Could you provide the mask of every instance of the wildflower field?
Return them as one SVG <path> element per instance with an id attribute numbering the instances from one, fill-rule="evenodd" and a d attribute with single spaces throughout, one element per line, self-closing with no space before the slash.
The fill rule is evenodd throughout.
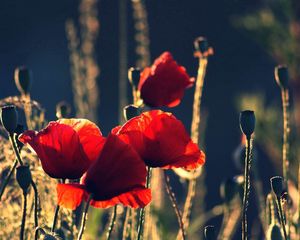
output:
<path id="1" fill-rule="evenodd" d="M 300 4 L 297 0 L 255 1 L 245 8 L 243 1 L 220 0 L 218 9 L 213 2 L 164 0 L 160 2 L 141 0 L 98 0 L 56 1 L 49 3 L 24 2 L 15 0 L 3 4 L 0 10 L 0 30 L 3 34 L 0 45 L 0 63 L 5 70 L 0 71 L 0 240 L 76 239 L 137 240 L 222 240 L 238 239 L 247 240 L 300 240 L 300 170 L 298 145 L 300 141 Z"/>

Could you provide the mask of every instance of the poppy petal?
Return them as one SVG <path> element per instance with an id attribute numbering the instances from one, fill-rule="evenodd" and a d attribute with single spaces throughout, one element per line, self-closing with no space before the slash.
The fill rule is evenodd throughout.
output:
<path id="1" fill-rule="evenodd" d="M 145 190 L 145 184 L 147 172 L 145 164 L 136 151 L 128 144 L 119 139 L 117 135 L 110 134 L 107 139 L 99 158 L 88 170 L 84 181 L 87 191 L 93 194 L 93 200 L 102 201 L 110 200 L 118 196 L 120 203 L 128 201 L 128 205 L 130 201 L 129 197 L 133 196 L 142 198 L 144 197 L 139 195 L 144 192 L 139 190 Z M 135 190 L 137 194 L 125 194 L 130 193 Z M 120 198 L 121 194 L 123 198 Z"/>
<path id="2" fill-rule="evenodd" d="M 60 206 L 70 209 L 75 210 L 81 203 L 87 194 L 85 190 L 83 185 L 79 184 L 58 184 L 57 187 L 57 204 Z"/>

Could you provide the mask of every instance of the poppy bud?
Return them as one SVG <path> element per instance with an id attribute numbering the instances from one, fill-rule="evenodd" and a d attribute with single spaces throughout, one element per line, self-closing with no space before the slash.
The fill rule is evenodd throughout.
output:
<path id="1" fill-rule="evenodd" d="M 215 232 L 215 227 L 211 225 L 209 225 L 205 227 L 204 230 L 204 234 L 205 240 L 214 240 L 216 239 Z"/>
<path id="2" fill-rule="evenodd" d="M 275 79 L 277 83 L 279 86 L 280 87 L 284 89 L 287 89 L 288 87 L 289 76 L 288 69 L 286 66 L 282 65 L 279 65 L 275 67 Z"/>
<path id="3" fill-rule="evenodd" d="M 272 190 L 278 198 L 279 197 L 280 197 L 283 192 L 283 178 L 280 176 L 274 176 L 276 177 L 272 177 L 270 180 Z"/>
<path id="4" fill-rule="evenodd" d="M 200 51 L 202 54 L 206 52 L 207 50 L 208 52 L 209 47 L 208 42 L 206 38 L 201 36 L 201 37 L 196 38 L 194 41 L 194 46 L 196 51 Z"/>
<path id="5" fill-rule="evenodd" d="M 135 87 L 137 87 L 139 83 L 140 79 L 140 70 L 139 68 L 135 68 L 131 67 L 128 71 L 128 77 L 129 81 L 131 84 L 132 85 Z"/>
<path id="6" fill-rule="evenodd" d="M 21 149 L 24 145 L 21 141 L 20 142 L 18 138 L 24 131 L 24 126 L 21 124 L 17 124 L 17 126 L 15 130 L 16 135 L 15 138 L 17 144 L 19 149 Z"/>
<path id="7" fill-rule="evenodd" d="M 282 240 L 285 238 L 283 238 L 280 226 L 277 225 L 277 224 L 273 224 L 269 226 L 267 233 L 266 239 L 269 240 Z"/>
<path id="8" fill-rule="evenodd" d="M 44 240 L 58 240 L 59 238 L 53 235 L 49 234 L 44 234 L 46 235 L 43 235 L 41 239 Z"/>
<path id="9" fill-rule="evenodd" d="M 14 76 L 15 82 L 18 89 L 21 93 L 26 95 L 27 94 L 30 92 L 32 81 L 32 72 L 28 69 L 25 67 L 20 67 L 15 69 Z"/>
<path id="10" fill-rule="evenodd" d="M 71 113 L 71 107 L 67 102 L 63 101 L 59 102 L 56 106 L 56 116 L 58 119 L 63 118 L 69 118 Z"/>
<path id="11" fill-rule="evenodd" d="M 222 185 L 220 187 L 220 192 L 221 196 L 224 200 L 226 204 L 229 204 L 231 200 L 235 197 L 238 192 L 238 186 L 236 181 L 235 181 L 231 178 L 230 178 L 220 184 Z"/>
<path id="12" fill-rule="evenodd" d="M 18 114 L 14 105 L 8 105 L 10 106 L 5 106 L 1 108 L 1 122 L 3 126 L 6 130 L 8 133 L 13 134 L 17 126 L 18 118 Z"/>
<path id="13" fill-rule="evenodd" d="M 128 106 L 124 107 L 124 117 L 126 121 L 130 120 L 130 119 L 135 117 L 139 115 L 140 115 L 140 110 L 137 106 L 130 104 L 132 105 L 126 105 Z"/>
<path id="14" fill-rule="evenodd" d="M 241 131 L 245 134 L 247 138 L 251 138 L 250 137 L 254 131 L 255 127 L 255 116 L 254 111 L 249 110 L 245 110 L 240 113 L 240 117 L 239 122 L 240 120 L 240 125 Z"/>
<path id="15" fill-rule="evenodd" d="M 22 166 L 17 167 L 16 176 L 17 181 L 19 185 L 22 189 L 26 193 L 31 183 L 32 179 L 30 170 L 28 165 L 24 165 Z"/>

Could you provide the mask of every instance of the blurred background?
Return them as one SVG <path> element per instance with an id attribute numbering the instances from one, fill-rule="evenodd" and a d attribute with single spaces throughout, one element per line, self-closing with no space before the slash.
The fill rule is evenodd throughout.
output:
<path id="1" fill-rule="evenodd" d="M 171 0 L 145 1 L 148 24 L 150 57 L 151 62 L 164 51 L 170 51 L 178 63 L 185 66 L 190 76 L 197 76 L 198 61 L 193 56 L 194 49 L 193 42 L 197 36 L 206 36 L 215 53 L 209 60 L 203 95 L 202 108 L 205 119 L 201 139 L 201 144 L 207 155 L 205 183 L 206 182 L 205 208 L 209 209 L 222 202 L 219 189 L 222 181 L 227 178 L 242 173 L 233 161 L 233 153 L 242 140 L 238 122 L 239 110 L 248 108 L 256 110 L 260 129 L 262 133 L 257 132 L 257 159 L 265 192 L 269 191 L 269 178 L 280 171 L 281 143 L 281 103 L 280 90 L 274 81 L 274 67 L 278 64 L 289 64 L 291 72 L 294 97 L 296 103 L 299 86 L 300 71 L 297 65 L 300 60 L 300 46 L 299 2 L 290 0 L 219 0 L 207 1 L 195 0 L 179 1 Z M 130 95 L 128 90 L 120 91 L 119 79 L 127 80 L 123 70 L 136 65 L 137 59 L 133 9 L 131 1 L 106 0 L 92 1 L 92 15 L 99 20 L 98 25 L 89 25 L 92 35 L 80 35 L 80 30 L 84 29 L 80 17 L 84 12 L 84 6 L 79 11 L 80 0 L 27 1 L 12 0 L 0 2 L 0 98 L 18 94 L 13 79 L 14 69 L 22 64 L 32 69 L 34 80 L 30 97 L 38 101 L 46 110 L 46 120 L 55 120 L 55 107 L 58 102 L 64 100 L 72 104 L 72 114 L 76 115 L 76 96 L 71 82 L 76 80 L 72 51 L 72 27 L 76 28 L 79 44 L 84 42 L 79 36 L 85 36 L 93 47 L 87 45 L 87 55 L 92 58 L 91 66 L 94 71 L 90 76 L 96 81 L 99 97 L 95 106 L 97 114 L 91 117 L 96 120 L 105 136 L 119 121 L 119 96 Z M 182 103 L 177 107 L 170 109 L 189 129 L 192 116 L 193 88 L 186 90 Z M 208 223 L 220 224 L 221 218 L 217 218 Z M 297 118 L 292 117 L 296 129 Z M 256 218 L 254 213 L 250 224 Z M 126 57 L 126 62 L 119 61 Z M 251 200 L 250 205 L 255 203 Z"/>

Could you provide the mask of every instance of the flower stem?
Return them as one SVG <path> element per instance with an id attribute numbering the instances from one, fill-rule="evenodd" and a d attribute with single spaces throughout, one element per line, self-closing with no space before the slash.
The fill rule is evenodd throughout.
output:
<path id="1" fill-rule="evenodd" d="M 13 148 L 15 154 L 20 165 L 22 166 L 23 164 L 23 162 L 20 155 L 16 142 L 14 136 L 14 132 L 13 134 L 9 134 L 9 139 Z"/>
<path id="2" fill-rule="evenodd" d="M 57 205 L 55 211 L 53 222 L 51 230 L 52 233 L 56 232 L 55 231 L 56 225 L 57 223 L 58 215 L 60 207 L 57 203 Z M 63 179 L 62 178 L 61 183 L 65 183 L 65 179 Z M 59 180 L 58 182 L 60 182 Z"/>
<path id="3" fill-rule="evenodd" d="M 130 213 L 129 209 L 126 206 L 125 211 L 125 217 L 123 227 L 122 240 L 126 240 L 129 232 L 128 230 L 129 226 L 128 228 L 129 223 Z"/>
<path id="4" fill-rule="evenodd" d="M 20 240 L 23 240 L 24 238 L 25 227 L 26 219 L 27 202 L 27 191 L 23 191 L 23 209 L 22 220 L 20 230 Z"/>
<path id="5" fill-rule="evenodd" d="M 288 239 L 285 225 L 285 221 L 282 208 L 281 203 L 280 197 L 276 196 L 276 201 L 279 214 L 280 221 L 282 226 L 283 231 L 285 240 L 287 240 Z"/>
<path id="6" fill-rule="evenodd" d="M 142 208 L 140 211 L 139 222 L 138 231 L 137 240 L 141 240 L 142 238 L 143 228 L 145 217 L 145 208 Z M 151 168 L 152 167 L 148 167 L 147 171 L 146 186 L 148 189 L 150 185 Z"/>
<path id="7" fill-rule="evenodd" d="M 1 199 L 6 187 L 9 182 L 9 181 L 11 178 L 18 164 L 18 160 L 16 158 L 15 160 L 12 167 L 11 168 L 2 185 L 0 189 L 0 202 L 1 200 Z"/>
<path id="8" fill-rule="evenodd" d="M 86 221 L 87 219 L 88 211 L 90 203 L 90 202 L 92 199 L 92 195 L 91 193 L 88 200 L 87 200 L 86 204 L 82 217 L 82 221 L 80 230 L 78 236 L 77 240 L 81 240 L 82 239 L 85 228 Z"/>
<path id="9" fill-rule="evenodd" d="M 170 185 L 170 181 L 169 177 L 166 173 L 166 171 L 164 171 L 165 184 L 167 192 L 172 203 L 172 205 L 175 211 L 176 216 L 177 216 L 178 223 L 182 234 L 182 239 L 184 240 L 186 239 L 186 235 L 183 222 L 182 220 L 182 216 L 178 207 L 177 200 L 176 202 L 175 194 L 174 194 Z"/>
<path id="10" fill-rule="evenodd" d="M 115 205 L 113 209 L 112 216 L 111 215 L 111 220 L 108 230 L 107 234 L 107 238 L 105 239 L 109 240 L 111 237 L 113 230 L 116 220 L 117 212 L 117 205 Z"/>
<path id="11" fill-rule="evenodd" d="M 244 175 L 244 189 L 243 204 L 242 223 L 242 240 L 246 240 L 248 239 L 247 222 L 247 213 L 248 203 L 250 188 L 250 177 L 251 157 L 251 147 L 252 149 L 251 142 L 251 137 L 247 135 L 246 148 L 245 166 Z"/>
<path id="12" fill-rule="evenodd" d="M 39 201 L 38 190 L 36 185 L 32 179 L 31 184 L 32 185 L 34 192 L 34 220 L 35 228 L 39 227 L 38 226 L 38 214 L 39 208 L 38 210 Z M 38 232 L 35 232 L 35 240 L 39 239 L 38 238 Z"/>

